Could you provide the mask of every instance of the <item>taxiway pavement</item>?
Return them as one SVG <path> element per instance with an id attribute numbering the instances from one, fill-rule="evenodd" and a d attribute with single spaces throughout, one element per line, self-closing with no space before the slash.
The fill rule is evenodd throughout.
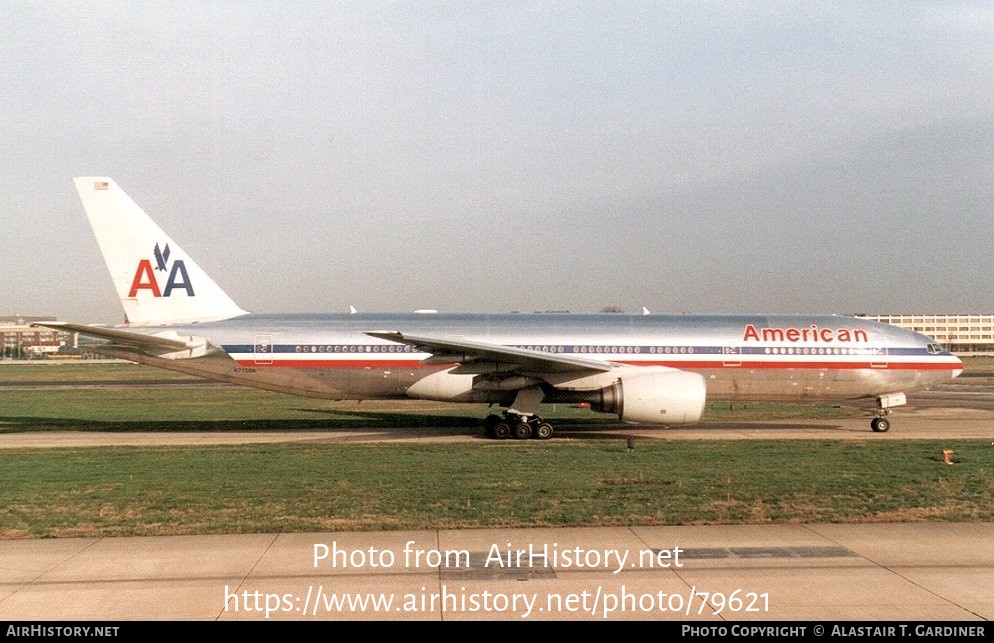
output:
<path id="1" fill-rule="evenodd" d="M 0 541 L 0 612 L 6 620 L 111 622 L 133 620 L 617 620 L 640 619 L 691 621 L 984 621 L 994 619 L 994 524 L 924 523 L 919 524 L 775 525 L 451 530 L 119 538 L 81 538 Z"/>

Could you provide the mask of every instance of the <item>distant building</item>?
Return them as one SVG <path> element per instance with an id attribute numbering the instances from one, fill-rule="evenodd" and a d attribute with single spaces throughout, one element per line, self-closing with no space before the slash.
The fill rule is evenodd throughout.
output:
<path id="1" fill-rule="evenodd" d="M 878 315 L 858 314 L 854 316 L 882 322 L 919 332 L 933 338 L 951 352 L 958 353 L 994 352 L 994 314 L 922 314 Z"/>
<path id="2" fill-rule="evenodd" d="M 74 351 L 78 348 L 78 333 L 31 326 L 34 321 L 54 321 L 55 317 L 21 316 L 0 316 L 0 359 L 30 359 Z"/>

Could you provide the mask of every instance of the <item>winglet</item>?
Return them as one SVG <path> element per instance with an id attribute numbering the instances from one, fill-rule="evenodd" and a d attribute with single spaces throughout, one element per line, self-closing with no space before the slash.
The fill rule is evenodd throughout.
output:
<path id="1" fill-rule="evenodd" d="M 128 320 L 131 325 L 153 325 L 212 321 L 231 318 L 246 313 L 156 224 L 147 215 L 126 193 L 107 177 L 75 177 L 74 182 Z"/>

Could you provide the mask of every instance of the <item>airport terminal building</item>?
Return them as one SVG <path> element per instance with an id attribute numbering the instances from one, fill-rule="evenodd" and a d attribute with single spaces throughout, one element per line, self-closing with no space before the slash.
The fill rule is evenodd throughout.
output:
<path id="1" fill-rule="evenodd" d="M 920 332 L 934 339 L 951 352 L 959 354 L 980 353 L 994 353 L 994 314 L 901 314 L 881 315 L 855 314 L 854 317 L 860 317 L 882 322 Z"/>
<path id="2" fill-rule="evenodd" d="M 71 354 L 78 346 L 78 338 L 77 333 L 32 326 L 34 321 L 55 321 L 55 317 L 0 316 L 0 359 L 20 360 L 42 358 L 48 356 Z"/>

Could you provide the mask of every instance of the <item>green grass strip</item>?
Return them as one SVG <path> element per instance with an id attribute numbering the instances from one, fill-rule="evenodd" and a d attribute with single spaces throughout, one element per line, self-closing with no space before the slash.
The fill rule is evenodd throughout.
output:
<path id="1" fill-rule="evenodd" d="M 994 519 L 994 446 L 984 441 L 670 441 L 638 441 L 633 451 L 620 439 L 567 442 L 491 442 L 419 445 L 386 444 L 326 445 L 276 444 L 202 447 L 26 449 L 0 451 L 0 534 L 1 538 L 294 532 L 399 529 L 566 526 L 738 524 L 897 521 L 985 521 Z M 953 465 L 942 462 L 942 449 L 954 449 Z"/>

